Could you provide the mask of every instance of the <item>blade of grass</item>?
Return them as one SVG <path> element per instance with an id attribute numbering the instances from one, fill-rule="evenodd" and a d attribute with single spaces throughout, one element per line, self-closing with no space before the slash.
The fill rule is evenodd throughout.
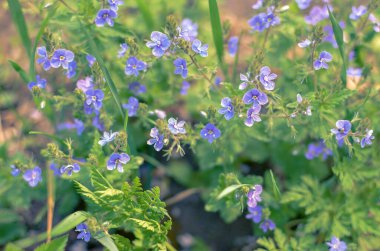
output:
<path id="1" fill-rule="evenodd" d="M 26 51 L 29 58 L 31 57 L 31 42 L 29 37 L 27 28 L 22 10 L 22 8 L 19 2 L 19 0 L 8 0 L 8 3 L 12 18 L 12 19 L 16 26 L 22 41 L 23 45 L 24 46 Z"/>
<path id="2" fill-rule="evenodd" d="M 148 6 L 147 1 L 143 0 L 136 0 L 136 5 L 137 3 L 138 8 L 142 15 L 145 23 L 148 29 L 149 30 L 153 30 L 154 26 L 154 21 L 152 17 L 154 17 L 153 16 L 150 11 L 150 7 Z"/>
<path id="3" fill-rule="evenodd" d="M 20 76 L 24 81 L 25 83 L 29 83 L 30 81 L 28 74 L 16 63 L 14 61 L 8 60 L 8 61 L 12 67 Z"/>
<path id="4" fill-rule="evenodd" d="M 119 250 L 111 237 L 103 232 L 101 232 L 94 235 L 94 239 L 98 240 L 107 250 L 113 251 L 117 251 Z"/>
<path id="5" fill-rule="evenodd" d="M 277 200 L 280 199 L 281 194 L 276 181 L 273 174 L 272 170 L 269 170 L 271 178 L 273 189 L 274 195 Z"/>

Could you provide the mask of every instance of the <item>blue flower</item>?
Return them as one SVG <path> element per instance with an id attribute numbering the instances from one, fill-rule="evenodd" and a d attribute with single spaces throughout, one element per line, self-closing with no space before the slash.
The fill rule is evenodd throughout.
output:
<path id="1" fill-rule="evenodd" d="M 367 128 L 365 137 L 362 138 L 361 143 L 361 147 L 364 148 L 366 144 L 367 145 L 372 145 L 372 141 L 375 137 L 371 134 L 373 134 L 373 130 L 368 130 Z"/>
<path id="2" fill-rule="evenodd" d="M 118 132 L 116 132 L 112 133 L 112 131 L 108 132 L 105 131 L 103 134 L 103 135 L 98 142 L 99 145 L 103 146 L 108 143 L 113 141 L 118 134 Z"/>
<path id="3" fill-rule="evenodd" d="M 179 29 L 179 37 L 185 39 L 183 40 L 192 41 L 197 38 L 198 34 L 198 26 L 197 24 L 192 22 L 190 19 L 186 18 L 181 22 L 181 26 Z"/>
<path id="4" fill-rule="evenodd" d="M 228 42 L 228 51 L 231 56 L 234 56 L 237 52 L 238 48 L 239 38 L 236 36 L 234 36 L 230 38 Z"/>
<path id="5" fill-rule="evenodd" d="M 271 220 L 269 219 L 267 219 L 260 224 L 260 228 L 265 232 L 269 231 L 267 230 L 271 230 L 273 231 L 276 227 L 275 223 Z"/>
<path id="6" fill-rule="evenodd" d="M 123 104 L 122 107 L 128 110 L 128 115 L 129 117 L 136 116 L 139 106 L 139 102 L 137 98 L 133 97 L 130 97 L 127 104 Z"/>
<path id="7" fill-rule="evenodd" d="M 38 75 L 36 75 L 36 80 L 37 81 L 28 83 L 28 89 L 31 90 L 32 90 L 33 87 L 36 86 L 42 89 L 45 89 L 46 87 L 46 82 L 48 82 L 44 79 L 43 79 Z"/>
<path id="8" fill-rule="evenodd" d="M 98 89 L 91 89 L 86 91 L 86 99 L 84 103 L 84 109 L 86 114 L 90 114 L 94 112 L 94 111 L 98 111 L 100 110 L 102 106 L 102 102 L 104 97 L 104 94 L 102 90 Z"/>
<path id="9" fill-rule="evenodd" d="M 69 65 L 70 62 L 74 61 L 74 58 L 75 56 L 73 52 L 65 49 L 58 49 L 56 50 L 55 50 L 52 57 L 51 58 L 50 63 L 53 68 L 59 68 L 61 65 L 64 69 L 68 69 Z"/>
<path id="10" fill-rule="evenodd" d="M 186 121 L 181 121 L 177 122 L 177 120 L 173 118 L 170 118 L 168 121 L 168 127 L 171 133 L 175 134 L 173 135 L 180 134 L 184 134 L 186 133 L 186 129 L 184 128 L 185 122 Z"/>
<path id="11" fill-rule="evenodd" d="M 180 94 L 183 95 L 187 95 L 187 92 L 190 87 L 190 83 L 186 81 L 183 81 L 182 83 L 182 87 L 180 91 Z"/>
<path id="12" fill-rule="evenodd" d="M 146 93 L 147 89 L 146 91 L 146 86 L 141 84 L 138 82 L 132 82 L 131 84 L 130 82 L 128 89 L 132 91 L 134 95 L 138 95 L 141 94 Z"/>
<path id="13" fill-rule="evenodd" d="M 315 6 L 310 10 L 309 15 L 305 16 L 305 19 L 306 23 L 313 25 L 315 25 L 319 22 L 329 17 L 327 6 L 322 7 L 318 6 Z M 329 6 L 330 10 L 332 10 L 331 6 Z"/>
<path id="14" fill-rule="evenodd" d="M 147 142 L 148 145 L 154 145 L 154 149 L 157 151 L 159 151 L 163 148 L 164 142 L 164 135 L 159 133 L 158 129 L 155 127 L 151 129 L 150 133 L 151 139 L 150 138 Z"/>
<path id="15" fill-rule="evenodd" d="M 118 52 L 118 58 L 124 57 L 126 53 L 126 52 L 128 49 L 129 48 L 127 44 L 126 43 L 122 43 L 121 45 L 120 43 L 120 48 L 121 48 Z"/>
<path id="16" fill-rule="evenodd" d="M 361 77 L 362 75 L 362 70 L 361 68 L 357 68 L 349 67 L 347 70 L 347 75 L 351 77 Z"/>
<path id="17" fill-rule="evenodd" d="M 96 117 L 95 115 L 92 121 L 92 125 L 96 128 L 101 131 L 104 131 L 105 129 L 104 123 L 101 120 L 99 114 L 96 114 Z"/>
<path id="18" fill-rule="evenodd" d="M 127 164 L 130 160 L 130 158 L 128 154 L 124 153 L 118 154 L 120 153 L 113 153 L 107 162 L 107 169 L 109 170 L 113 170 L 116 168 L 121 174 L 124 170 L 123 169 L 123 165 Z"/>
<path id="19" fill-rule="evenodd" d="M 221 104 L 222 108 L 220 108 L 218 112 L 221 114 L 224 114 L 225 119 L 228 120 L 232 119 L 234 115 L 234 108 L 232 102 L 232 100 L 228 97 L 226 97 L 221 100 Z"/>
<path id="20" fill-rule="evenodd" d="M 77 239 L 81 239 L 85 241 L 85 242 L 89 242 L 91 237 L 91 234 L 89 230 L 88 229 L 87 225 L 84 223 L 80 223 L 82 224 L 77 225 L 75 231 L 79 232 L 78 237 L 77 235 Z"/>
<path id="21" fill-rule="evenodd" d="M 338 237 L 333 236 L 330 242 L 327 242 L 327 246 L 329 247 L 329 251 L 345 251 L 347 248 L 347 246 L 345 242 L 344 241 L 340 241 Z"/>
<path id="22" fill-rule="evenodd" d="M 86 56 L 86 60 L 88 61 L 89 68 L 90 66 L 91 68 L 96 61 L 96 58 L 90 54 L 87 54 Z"/>
<path id="23" fill-rule="evenodd" d="M 249 215 L 248 213 L 245 217 L 248 219 L 250 219 L 255 223 L 259 223 L 261 221 L 262 215 L 262 208 L 261 206 L 257 206 L 255 207 L 248 207 Z"/>
<path id="24" fill-rule="evenodd" d="M 277 25 L 280 23 L 280 19 L 273 13 L 273 8 L 269 7 L 271 8 L 268 8 L 267 13 L 260 13 L 257 15 L 251 18 L 248 22 L 252 29 L 257 31 L 260 32 L 264 31 L 264 30 L 269 28 L 269 27 Z"/>
<path id="25" fill-rule="evenodd" d="M 60 168 L 58 167 L 57 166 L 55 163 L 51 163 L 49 167 L 49 169 L 53 171 L 53 175 L 59 177 L 62 175 L 60 171 Z"/>
<path id="26" fill-rule="evenodd" d="M 351 129 L 351 125 L 350 121 L 346 120 L 338 120 L 336 123 L 336 128 L 332 129 L 331 130 L 332 133 L 335 134 L 336 138 L 337 141 L 341 140 L 348 135 L 348 134 Z"/>
<path id="27" fill-rule="evenodd" d="M 95 19 L 95 22 L 96 26 L 101 27 L 105 25 L 106 22 L 111 28 L 114 24 L 114 20 L 117 16 L 117 13 L 114 11 L 110 9 L 102 9 L 98 11 L 97 16 Z"/>
<path id="28" fill-rule="evenodd" d="M 72 176 L 73 171 L 74 173 L 78 173 L 80 171 L 80 167 L 78 163 L 72 163 L 74 164 L 69 164 L 65 166 L 62 166 L 60 169 L 61 174 L 67 173 L 68 176 Z"/>
<path id="29" fill-rule="evenodd" d="M 34 187 L 38 185 L 39 182 L 42 182 L 42 172 L 40 168 L 40 167 L 37 166 L 33 168 L 35 169 L 30 169 L 24 172 L 23 179 L 28 183 L 30 187 Z"/>
<path id="30" fill-rule="evenodd" d="M 261 83 L 264 87 L 264 89 L 269 90 L 274 90 L 275 86 L 275 82 L 272 80 L 274 80 L 278 77 L 277 76 L 275 73 L 271 73 L 271 71 L 269 67 L 267 66 L 265 66 L 260 69 L 259 79 Z"/>
<path id="31" fill-rule="evenodd" d="M 171 44 L 171 42 L 167 35 L 163 33 L 156 31 L 155 31 L 151 33 L 151 37 L 150 37 L 152 41 L 148 41 L 146 44 L 146 46 L 152 49 L 152 54 L 157 57 L 162 57 L 166 50 L 168 50 Z"/>
<path id="32" fill-rule="evenodd" d="M 214 82 L 217 87 L 219 87 L 222 81 L 223 81 L 221 77 L 217 76 L 216 75 Z"/>
<path id="33" fill-rule="evenodd" d="M 146 69 L 146 63 L 137 59 L 136 57 L 129 57 L 126 64 L 125 73 L 127 75 L 135 75 L 136 77 L 139 75 L 139 71 L 142 71 Z"/>
<path id="34" fill-rule="evenodd" d="M 321 155 L 322 155 L 323 160 L 326 160 L 328 156 L 331 156 L 332 154 L 332 150 L 326 147 L 325 143 L 322 141 L 319 142 L 314 144 L 313 143 L 308 145 L 308 149 L 306 153 L 305 152 L 305 157 L 310 160 L 311 160 Z"/>
<path id="35" fill-rule="evenodd" d="M 261 121 L 260 114 L 261 107 L 259 104 L 258 106 L 254 106 L 251 108 L 247 110 L 247 119 L 245 121 L 245 125 L 249 127 L 252 127 L 255 122 L 259 122 Z"/>
<path id="36" fill-rule="evenodd" d="M 174 66 L 176 67 L 174 71 L 174 74 L 179 75 L 181 75 L 184 80 L 187 76 L 188 72 L 186 60 L 182 58 L 178 58 L 173 61 Z"/>
<path id="37" fill-rule="evenodd" d="M 253 208 L 257 206 L 257 203 L 261 201 L 262 186 L 260 185 L 256 185 L 252 188 L 254 189 L 250 189 L 247 195 L 247 203 L 248 207 Z"/>
<path id="38" fill-rule="evenodd" d="M 85 93 L 89 90 L 92 89 L 93 89 L 94 86 L 93 81 L 91 77 L 87 77 L 83 80 L 84 79 L 81 79 L 77 81 L 77 88 L 82 90 L 84 94 Z"/>
<path id="39" fill-rule="evenodd" d="M 309 6 L 312 0 L 296 0 L 296 2 L 298 6 L 301 10 L 307 9 Z"/>
<path id="40" fill-rule="evenodd" d="M 249 73 L 245 74 L 247 75 L 241 74 L 240 75 L 240 80 L 243 81 L 239 86 L 239 90 L 243 90 L 247 88 L 249 82 L 252 82 L 249 79 Z"/>
<path id="41" fill-rule="evenodd" d="M 268 98 L 266 94 L 262 92 L 255 88 L 256 89 L 252 89 L 246 92 L 243 97 L 243 101 L 245 104 L 249 104 L 253 103 L 254 108 L 255 106 L 264 105 L 268 103 Z"/>
<path id="42" fill-rule="evenodd" d="M 332 56 L 329 52 L 325 51 L 322 51 L 320 54 L 318 59 L 314 61 L 314 69 L 317 70 L 322 69 L 320 68 L 327 69 L 328 69 L 328 64 L 326 63 L 332 61 Z"/>
<path id="43" fill-rule="evenodd" d="M 208 55 L 208 44 L 206 44 L 202 45 L 201 41 L 197 39 L 195 39 L 192 43 L 192 50 L 196 53 L 203 57 L 207 57 Z"/>
<path id="44" fill-rule="evenodd" d="M 66 74 L 67 78 L 69 79 L 75 76 L 76 75 L 76 71 L 77 65 L 76 61 L 73 61 L 68 64 L 68 68 Z"/>
<path id="45" fill-rule="evenodd" d="M 213 141 L 221 136 L 221 132 L 220 131 L 214 124 L 208 123 L 200 132 L 201 137 L 208 140 L 209 143 L 212 143 Z"/>
<path id="46" fill-rule="evenodd" d="M 118 6 L 123 4 L 123 1 L 119 0 L 108 0 L 109 6 L 110 4 L 110 9 L 116 12 L 118 11 Z"/>
<path id="47" fill-rule="evenodd" d="M 48 57 L 47 50 L 46 52 L 46 47 L 42 46 L 37 48 L 37 53 L 39 57 L 36 61 L 38 65 L 39 64 L 42 64 L 44 70 L 46 71 L 50 69 L 51 67 L 50 61 Z"/>
<path id="48" fill-rule="evenodd" d="M 57 128 L 58 130 L 71 129 L 76 129 L 77 131 L 77 135 L 80 136 L 83 132 L 85 128 L 84 125 L 83 121 L 82 121 L 78 119 L 74 119 L 74 123 L 70 122 L 63 123 L 58 125 Z"/>
<path id="49" fill-rule="evenodd" d="M 352 20 L 358 20 L 359 18 L 367 13 L 367 8 L 364 6 L 362 5 L 358 6 L 360 7 L 352 6 L 352 12 L 349 17 Z"/>
<path id="50" fill-rule="evenodd" d="M 12 171 L 11 170 L 11 175 L 15 177 L 19 175 L 21 173 L 20 169 L 19 169 L 14 165 L 9 166 L 11 167 Z"/>

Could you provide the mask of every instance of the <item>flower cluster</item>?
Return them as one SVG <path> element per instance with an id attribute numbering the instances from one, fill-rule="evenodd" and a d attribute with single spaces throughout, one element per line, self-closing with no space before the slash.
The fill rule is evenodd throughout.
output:
<path id="1" fill-rule="evenodd" d="M 109 8 L 110 9 L 103 9 L 99 10 L 95 19 L 95 22 L 96 26 L 101 27 L 105 25 L 106 23 L 110 26 L 112 27 L 114 24 L 114 20 L 117 16 L 118 7 L 123 4 L 123 1 L 117 0 L 108 0 Z"/>
<path id="2" fill-rule="evenodd" d="M 371 145 L 374 138 L 373 134 L 373 130 L 365 129 L 365 131 L 364 132 L 356 131 L 358 132 L 353 132 L 351 131 L 352 125 L 350 121 L 346 120 L 338 120 L 336 123 L 336 128 L 331 129 L 331 133 L 336 136 L 335 137 L 337 141 L 340 146 L 344 143 L 349 144 L 348 137 L 351 136 L 354 142 L 360 143 L 361 147 L 363 148 L 367 145 Z M 359 136 L 363 138 L 360 140 Z"/>
<path id="3" fill-rule="evenodd" d="M 42 65 L 44 70 L 47 71 L 51 68 L 59 68 L 62 66 L 63 69 L 67 70 L 66 73 L 67 78 L 71 78 L 75 76 L 76 74 L 77 63 L 74 60 L 75 56 L 73 52 L 69 50 L 63 49 L 57 49 L 53 52 L 51 57 L 49 59 L 49 55 L 46 49 L 46 47 L 42 46 L 37 48 L 37 53 L 38 57 L 36 61 L 37 61 L 37 63 Z"/>
<path id="4" fill-rule="evenodd" d="M 251 18 L 248 22 L 248 23 L 254 31 L 256 31 L 261 32 L 270 27 L 273 26 L 280 24 L 280 20 L 278 16 L 274 13 L 275 10 L 273 6 L 267 9 L 267 12 L 263 12 Z"/>
<path id="5" fill-rule="evenodd" d="M 89 242 L 91 237 L 91 234 L 89 230 L 88 231 L 88 226 L 84 223 L 80 223 L 82 224 L 77 225 L 75 231 L 79 233 L 77 237 L 77 239 L 81 239 L 85 241 L 85 242 Z"/>

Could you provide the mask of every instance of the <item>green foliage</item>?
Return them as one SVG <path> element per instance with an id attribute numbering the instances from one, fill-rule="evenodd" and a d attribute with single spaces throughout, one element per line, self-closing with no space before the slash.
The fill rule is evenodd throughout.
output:
<path id="1" fill-rule="evenodd" d="M 62 237 L 55 239 L 48 243 L 45 243 L 36 248 L 35 251 L 64 251 L 65 249 L 68 238 L 68 236 L 62 236 Z"/>

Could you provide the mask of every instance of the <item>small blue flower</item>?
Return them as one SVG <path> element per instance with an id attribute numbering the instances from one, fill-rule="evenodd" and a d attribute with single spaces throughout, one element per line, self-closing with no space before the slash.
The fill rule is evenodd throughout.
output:
<path id="1" fill-rule="evenodd" d="M 208 55 L 208 44 L 206 44 L 202 45 L 202 42 L 200 40 L 196 39 L 192 42 L 192 50 L 196 53 L 203 57 L 207 57 Z"/>
<path id="2" fill-rule="evenodd" d="M 275 82 L 272 80 L 274 80 L 278 77 L 277 76 L 275 73 L 271 73 L 271 71 L 269 67 L 267 66 L 265 66 L 260 69 L 259 79 L 261 83 L 264 87 L 264 89 L 269 90 L 274 90 L 275 86 Z"/>
<path id="3" fill-rule="evenodd" d="M 174 60 L 173 63 L 176 68 L 175 69 L 174 74 L 179 75 L 181 75 L 184 80 L 187 76 L 188 72 L 186 60 L 182 58 L 178 58 Z"/>
<path id="4" fill-rule="evenodd" d="M 72 176 L 73 171 L 74 173 L 78 173 L 80 171 L 80 167 L 78 163 L 72 163 L 74 164 L 69 164 L 65 166 L 62 166 L 60 169 L 61 174 L 67 173 L 68 176 Z"/>
<path id="5" fill-rule="evenodd" d="M 325 51 L 322 51 L 320 54 L 318 59 L 314 61 L 314 68 L 315 70 L 319 70 L 323 68 L 324 69 L 328 69 L 328 64 L 326 63 L 332 61 L 332 56 L 329 52 Z"/>
<path id="6" fill-rule="evenodd" d="M 117 13 L 114 11 L 110 9 L 102 9 L 98 11 L 97 16 L 95 19 L 95 22 L 96 26 L 101 27 L 105 25 L 106 22 L 111 28 L 114 24 L 114 20 L 117 16 Z"/>
<path id="7" fill-rule="evenodd" d="M 86 99 L 84 103 L 84 109 L 86 114 L 90 114 L 94 112 L 94 111 L 98 111 L 100 110 L 102 106 L 102 102 L 104 97 L 104 94 L 102 90 L 98 89 L 91 89 L 86 91 Z"/>
<path id="8" fill-rule="evenodd" d="M 146 46 L 152 49 L 152 54 L 157 57 L 161 57 L 169 48 L 171 44 L 171 42 L 167 35 L 163 33 L 156 31 L 155 31 L 151 33 L 151 40 L 153 41 L 148 41 L 146 44 Z"/>
<path id="9" fill-rule="evenodd" d="M 248 213 L 245 217 L 248 219 L 250 219 L 255 223 L 259 223 L 261 221 L 262 215 L 262 208 L 261 206 L 257 206 L 255 207 L 248 207 L 249 215 Z"/>
<path id="10" fill-rule="evenodd" d="M 12 171 L 11 170 L 11 175 L 15 177 L 19 175 L 21 173 L 20 169 L 19 169 L 14 165 L 9 166 L 11 167 Z"/>
<path id="11" fill-rule="evenodd" d="M 251 82 L 251 80 L 249 80 L 249 73 L 245 74 L 247 75 L 241 74 L 240 75 L 240 79 L 242 82 L 239 86 L 239 90 L 243 90 L 247 88 L 249 82 Z"/>
<path id="12" fill-rule="evenodd" d="M 336 123 L 336 128 L 332 129 L 331 130 L 332 133 L 335 134 L 336 138 L 337 141 L 341 140 L 348 135 L 348 134 L 351 129 L 351 125 L 350 121 L 346 120 L 338 120 Z"/>
<path id="13" fill-rule="evenodd" d="M 266 15 L 265 13 L 259 13 L 259 14 L 251 18 L 248 22 L 248 23 L 251 27 L 254 30 L 260 32 L 264 31 L 266 29 L 266 25 L 265 21 Z"/>
<path id="14" fill-rule="evenodd" d="M 246 92 L 243 97 L 243 102 L 246 104 L 253 104 L 254 107 L 264 105 L 268 103 L 268 98 L 266 94 L 262 92 L 255 88 L 256 89 L 252 89 Z"/>
<path id="15" fill-rule="evenodd" d="M 103 135 L 98 142 L 99 145 L 103 146 L 108 143 L 112 142 L 118 134 L 118 132 L 116 132 L 112 133 L 112 131 L 108 132 L 105 131 L 103 134 Z"/>
<path id="16" fill-rule="evenodd" d="M 128 89 L 132 91 L 134 95 L 138 95 L 141 94 L 146 93 L 147 90 L 145 85 L 141 84 L 138 82 L 132 82 L 131 84 L 130 82 Z"/>
<path id="17" fill-rule="evenodd" d="M 363 148 L 367 145 L 372 145 L 372 141 L 375 137 L 371 134 L 373 134 L 373 130 L 368 130 L 367 128 L 365 137 L 362 138 L 361 143 L 361 147 Z"/>
<path id="18" fill-rule="evenodd" d="M 182 87 L 180 91 L 180 94 L 183 95 L 187 95 L 187 92 L 190 87 L 190 83 L 186 81 L 183 81 L 182 83 Z"/>
<path id="19" fill-rule="evenodd" d="M 48 82 L 44 79 L 43 79 L 38 75 L 36 75 L 36 80 L 37 81 L 28 83 L 28 89 L 31 90 L 32 90 L 33 87 L 36 86 L 42 89 L 45 89 L 46 87 L 46 82 Z"/>
<path id="20" fill-rule="evenodd" d="M 128 102 L 129 103 L 121 105 L 124 106 L 122 107 L 128 110 L 128 116 L 131 117 L 136 116 L 139 106 L 139 102 L 137 98 L 133 97 L 130 97 L 128 100 Z"/>
<path id="21" fill-rule="evenodd" d="M 296 0 L 296 2 L 298 6 L 301 10 L 307 9 L 309 6 L 312 0 Z"/>
<path id="22" fill-rule="evenodd" d="M 310 11 L 309 13 L 305 18 L 306 23 L 313 25 L 315 25 L 319 22 L 325 19 L 329 18 L 329 13 L 327 7 L 328 6 L 319 7 L 321 6 L 314 6 Z M 330 10 L 332 10 L 332 8 L 333 7 L 329 6 Z"/>
<path id="23" fill-rule="evenodd" d="M 49 167 L 49 169 L 53 171 L 53 175 L 59 177 L 62 175 L 60 171 L 60 169 L 55 163 L 51 163 Z"/>
<path id="24" fill-rule="evenodd" d="M 129 47 L 126 43 L 122 43 L 121 45 L 120 43 L 120 48 L 121 48 L 118 52 L 118 58 L 124 57 Z"/>
<path id="25" fill-rule="evenodd" d="M 269 219 L 267 219 L 260 224 L 260 228 L 265 232 L 269 231 L 269 230 L 273 231 L 276 227 L 275 223 L 271 220 Z"/>
<path id="26" fill-rule="evenodd" d="M 68 64 L 68 68 L 66 73 L 66 77 L 69 79 L 75 76 L 76 75 L 76 71 L 77 65 L 76 61 L 73 61 Z"/>
<path id="27" fill-rule="evenodd" d="M 184 134 L 186 133 L 186 129 L 184 128 L 185 122 L 186 121 L 179 121 L 179 122 L 175 119 L 174 118 L 170 118 L 168 121 L 168 127 L 171 133 L 175 134 L 173 135 L 180 134 Z"/>
<path id="28" fill-rule="evenodd" d="M 217 87 L 219 87 L 222 81 L 223 81 L 221 77 L 217 76 L 216 75 L 214 82 Z"/>
<path id="29" fill-rule="evenodd" d="M 80 223 L 82 224 L 77 225 L 75 231 L 79 232 L 78 237 L 77 235 L 77 239 L 81 239 L 85 241 L 85 242 L 89 242 L 91 237 L 91 234 L 89 230 L 88 229 L 87 225 L 84 223 Z"/>
<path id="30" fill-rule="evenodd" d="M 237 52 L 238 48 L 239 38 L 236 36 L 234 36 L 230 38 L 228 42 L 228 51 L 231 56 L 234 56 Z"/>
<path id="31" fill-rule="evenodd" d="M 53 56 L 52 56 L 50 61 L 51 67 L 55 68 L 59 68 L 61 65 L 64 69 L 68 69 L 69 65 L 70 62 L 74 61 L 74 58 L 75 56 L 73 52 L 65 49 L 58 49 L 54 51 Z"/>
<path id="32" fill-rule="evenodd" d="M 347 246 L 345 242 L 344 241 L 340 241 L 340 239 L 334 236 L 333 236 L 330 242 L 327 242 L 327 246 L 329 247 L 329 251 L 345 251 L 347 248 Z"/>
<path id="33" fill-rule="evenodd" d="M 96 128 L 101 131 L 104 131 L 105 129 L 104 123 L 101 120 L 99 114 L 96 114 L 96 117 L 95 115 L 92 121 L 92 125 Z"/>
<path id="34" fill-rule="evenodd" d="M 124 153 L 118 154 L 120 153 L 113 153 L 107 162 L 107 169 L 109 170 L 113 170 L 116 168 L 121 174 L 124 170 L 123 169 L 123 165 L 127 164 L 130 160 L 130 156 L 128 154 Z"/>
<path id="35" fill-rule="evenodd" d="M 86 56 L 86 60 L 88 61 L 89 68 L 90 66 L 91 68 L 96 61 L 96 58 L 90 54 L 87 54 Z"/>
<path id="36" fill-rule="evenodd" d="M 198 26 L 197 24 L 192 22 L 190 19 L 186 18 L 181 22 L 181 27 L 179 27 L 179 37 L 185 39 L 183 40 L 192 41 L 197 38 L 198 34 Z"/>
<path id="37" fill-rule="evenodd" d="M 245 125 L 249 127 L 252 127 L 255 122 L 259 122 L 261 121 L 260 114 L 261 107 L 259 104 L 258 106 L 254 106 L 251 108 L 247 110 L 247 119 L 245 121 Z"/>
<path id="38" fill-rule="evenodd" d="M 146 63 L 137 59 L 136 57 L 129 57 L 126 64 L 125 73 L 127 75 L 135 75 L 136 77 L 139 75 L 139 71 L 144 71 L 146 68 Z"/>
<path id="39" fill-rule="evenodd" d="M 361 68 L 357 68 L 349 67 L 347 70 L 347 75 L 351 77 L 361 77 L 362 75 L 362 70 Z"/>
<path id="40" fill-rule="evenodd" d="M 110 4 L 110 9 L 116 12 L 118 11 L 118 6 L 123 4 L 123 1 L 119 0 L 108 0 L 109 6 Z"/>
<path id="41" fill-rule="evenodd" d="M 226 120 L 229 120 L 233 118 L 234 114 L 234 108 L 232 102 L 232 100 L 228 97 L 226 97 L 221 100 L 221 104 L 222 108 L 220 108 L 218 112 L 221 114 L 223 114 Z"/>
<path id="42" fill-rule="evenodd" d="M 85 79 L 81 79 L 77 81 L 77 88 L 82 90 L 84 94 L 85 93 L 89 90 L 92 89 L 93 89 L 94 85 L 93 83 L 93 79 L 90 77 L 86 77 Z"/>
<path id="43" fill-rule="evenodd" d="M 326 160 L 328 156 L 331 156 L 332 154 L 332 150 L 328 148 L 327 147 L 323 141 L 320 141 L 320 142 L 313 144 L 313 143 L 308 145 L 308 149 L 306 153 L 305 152 L 305 157 L 310 160 L 311 160 L 320 156 L 321 154 L 324 161 L 325 160 Z"/>
<path id="44" fill-rule="evenodd" d="M 39 64 L 42 64 L 44 70 L 47 71 L 51 68 L 51 66 L 49 58 L 47 52 L 46 47 L 42 46 L 37 48 L 37 53 L 39 57 L 36 61 L 38 65 Z"/>
<path id="45" fill-rule="evenodd" d="M 148 145 L 154 145 L 154 149 L 157 151 L 159 151 L 163 148 L 164 144 L 164 135 L 159 133 L 158 129 L 155 127 L 151 129 L 150 133 L 151 139 L 150 138 L 147 142 Z"/>
<path id="46" fill-rule="evenodd" d="M 33 168 L 35 169 L 30 169 L 24 172 L 23 179 L 28 183 L 30 187 L 34 187 L 38 185 L 39 182 L 42 182 L 42 172 L 40 168 L 40 167 L 37 166 Z"/>
<path id="47" fill-rule="evenodd" d="M 364 6 L 362 5 L 358 6 L 360 7 L 352 6 L 352 12 L 349 17 L 352 20 L 358 20 L 359 18 L 367 13 L 367 8 Z"/>
<path id="48" fill-rule="evenodd" d="M 253 208 L 254 208 L 258 205 L 256 204 L 261 201 L 262 186 L 260 185 L 255 185 L 252 190 L 251 188 L 247 195 L 247 203 L 248 207 Z"/>
<path id="49" fill-rule="evenodd" d="M 208 123 L 200 132 L 201 137 L 208 140 L 209 143 L 212 143 L 213 141 L 221 136 L 221 132 L 220 131 L 214 124 Z"/>
<path id="50" fill-rule="evenodd" d="M 71 129 L 76 129 L 77 131 L 77 135 L 80 136 L 83 132 L 85 128 L 84 125 L 83 121 L 82 121 L 78 119 L 74 119 L 74 123 L 70 122 L 63 123 L 58 125 L 57 128 L 58 130 Z"/>

